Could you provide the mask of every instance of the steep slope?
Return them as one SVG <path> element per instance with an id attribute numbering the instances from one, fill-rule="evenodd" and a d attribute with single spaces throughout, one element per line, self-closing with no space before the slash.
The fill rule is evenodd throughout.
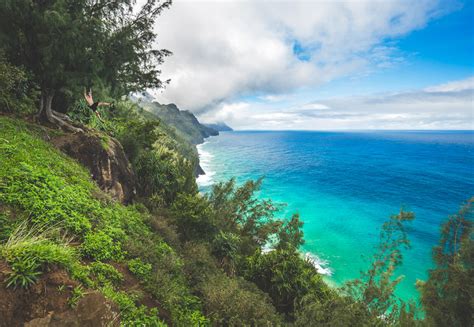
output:
<path id="1" fill-rule="evenodd" d="M 51 141 L 56 147 L 69 156 L 75 159 L 90 171 L 92 177 L 97 183 L 101 189 L 109 194 L 115 199 L 123 203 L 130 203 L 136 193 L 136 180 L 128 160 L 120 143 L 116 140 L 104 134 L 95 132 L 87 132 L 89 133 L 69 134 L 66 133 L 52 137 Z"/>
<path id="2" fill-rule="evenodd" d="M 167 124 L 175 128 L 180 132 L 181 136 L 194 145 L 203 143 L 205 138 L 218 135 L 218 131 L 201 124 L 195 116 L 190 112 L 181 110 L 174 104 L 160 104 L 157 102 L 143 101 L 139 104 L 146 110 L 159 118 Z"/>
<path id="3" fill-rule="evenodd" d="M 63 133 L 0 115 L 0 299 L 0 326 L 15 324 L 22 325 L 30 322 L 34 325 L 53 326 L 57 320 L 74 322 L 78 326 L 96 326 L 115 325 L 110 320 L 129 326 L 163 326 L 165 321 L 185 326 L 204 324 L 206 320 L 201 312 L 200 301 L 191 294 L 181 267 L 181 261 L 175 252 L 150 226 L 160 224 L 160 217 L 152 216 L 144 207 L 124 206 L 104 194 L 91 179 L 89 171 L 45 141 Z M 92 147 L 90 155 L 95 156 Z"/>

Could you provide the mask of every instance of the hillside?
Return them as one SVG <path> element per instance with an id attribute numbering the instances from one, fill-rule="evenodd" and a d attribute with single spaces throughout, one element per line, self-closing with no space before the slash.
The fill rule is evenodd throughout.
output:
<path id="1" fill-rule="evenodd" d="M 130 327 L 285 326 L 473 326 L 474 299 L 474 276 L 473 197 L 441 226 L 439 244 L 433 248 L 433 269 L 428 271 L 426 281 L 418 281 L 421 303 L 417 305 L 400 301 L 393 292 L 402 278 L 399 268 L 413 232 L 408 226 L 415 214 L 401 210 L 389 216 L 381 226 L 377 246 L 367 256 L 367 268 L 357 278 L 339 286 L 330 287 L 309 256 L 304 255 L 303 217 L 288 212 L 284 205 L 262 197 L 268 190 L 262 191 L 263 178 L 245 181 L 235 177 L 212 185 L 206 193 L 200 192 L 196 183 L 199 161 L 196 145 L 218 132 L 201 124 L 192 113 L 179 110 L 174 104 L 162 105 L 147 97 L 138 105 L 127 98 L 148 89 L 163 90 L 171 81 L 161 77 L 162 63 L 172 54 L 170 50 L 155 48 L 161 42 L 155 24 L 162 13 L 172 5 L 172 1 L 143 1 L 1 0 L 0 9 L 0 327 L 97 327 L 120 326 Z M 352 226 L 343 220 L 341 230 L 350 234 Z M 292 190 L 281 177 L 281 184 L 288 193 Z M 316 242 L 310 246 L 317 254 L 319 250 Z M 340 239 L 332 235 L 336 249 Z M 252 155 L 240 153 L 243 160 Z M 189 96 L 183 88 L 181 96 Z"/>
<path id="2" fill-rule="evenodd" d="M 143 98 L 139 103 L 145 110 L 151 113 L 160 119 L 168 125 L 175 128 L 183 138 L 195 145 L 203 143 L 205 138 L 218 135 L 218 131 L 210 127 L 201 124 L 195 116 L 190 112 L 181 110 L 174 104 L 161 104 L 155 101 L 149 101 L 149 98 Z"/>
<path id="3" fill-rule="evenodd" d="M 44 141 L 53 138 L 74 136 L 0 116 L 0 138 L 2 142 L 0 154 L 0 216 L 1 220 L 0 277 L 2 284 L 0 291 L 0 326 L 19 326 L 38 318 L 57 319 L 78 319 L 80 325 L 82 311 L 92 306 L 103 308 L 89 312 L 87 319 L 103 319 L 93 314 L 99 312 L 108 320 L 130 324 L 162 325 L 161 319 L 180 321 L 184 324 L 193 324 L 203 318 L 187 285 L 185 277 L 180 271 L 180 261 L 177 255 L 149 225 L 160 223 L 163 218 L 151 215 L 138 207 L 125 207 L 111 200 L 110 196 L 100 191 L 83 167 Z M 38 288 L 33 299 L 22 288 L 38 283 L 46 285 L 44 289 Z M 90 296 L 95 296 L 93 304 L 88 303 Z M 173 290 L 164 286 L 170 283 L 174 285 Z M 111 301 L 115 305 L 110 307 L 107 301 Z M 58 296 L 64 300 L 54 299 Z"/>

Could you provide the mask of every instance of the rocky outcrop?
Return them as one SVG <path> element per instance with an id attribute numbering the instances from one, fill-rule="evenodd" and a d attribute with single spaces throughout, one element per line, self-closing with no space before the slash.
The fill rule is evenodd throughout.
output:
<path id="1" fill-rule="evenodd" d="M 4 262 L 0 262 L 0 327 L 57 327 L 61 326 L 86 327 L 120 326 L 119 308 L 97 291 L 84 290 L 84 295 L 73 307 L 70 301 L 73 289 L 78 286 L 77 282 L 71 279 L 64 270 L 55 270 L 45 273 L 40 280 L 28 289 L 19 288 L 15 289 L 6 287 L 5 279 L 9 270 Z"/>
<path id="2" fill-rule="evenodd" d="M 23 327 L 60 327 L 64 326 L 77 327 L 87 327 L 118 326 L 120 325 L 119 314 L 116 305 L 109 301 L 107 301 L 103 295 L 97 292 L 93 292 L 86 295 L 78 301 L 77 305 L 72 309 L 61 312 L 50 311 L 45 317 L 37 318 L 25 323 Z"/>
<path id="3" fill-rule="evenodd" d="M 115 199 L 123 203 L 130 203 L 136 192 L 136 184 L 134 175 L 129 162 L 120 143 L 115 139 L 103 134 L 88 132 L 87 133 L 65 134 L 54 137 L 51 141 L 55 146 L 69 156 L 75 159 L 89 170 L 93 178 L 97 183 L 101 189 L 109 194 Z"/>

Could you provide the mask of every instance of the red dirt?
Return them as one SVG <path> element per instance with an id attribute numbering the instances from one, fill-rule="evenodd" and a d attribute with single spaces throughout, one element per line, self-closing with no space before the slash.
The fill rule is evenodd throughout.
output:
<path id="1" fill-rule="evenodd" d="M 118 317 L 118 310 L 115 305 L 108 301 L 99 293 L 85 290 L 86 294 L 78 303 L 75 308 L 71 308 L 68 302 L 73 289 L 78 283 L 70 278 L 64 270 L 54 269 L 43 274 L 37 282 L 28 289 L 16 288 L 7 288 L 5 281 L 11 271 L 5 261 L 0 261 L 0 327 L 33 326 L 91 326 L 97 327 L 106 325 Z M 111 325 L 116 327 L 120 320 L 116 319 Z"/>

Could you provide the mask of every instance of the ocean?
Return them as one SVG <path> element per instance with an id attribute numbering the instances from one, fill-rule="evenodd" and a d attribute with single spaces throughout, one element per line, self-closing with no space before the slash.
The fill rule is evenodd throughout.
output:
<path id="1" fill-rule="evenodd" d="M 207 192 L 212 184 L 235 177 L 239 183 L 249 179 L 264 177 L 262 189 L 258 196 L 286 204 L 279 217 L 290 217 L 292 213 L 298 212 L 304 222 L 305 243 L 301 250 L 313 258 L 318 269 L 330 284 L 342 285 L 345 281 L 359 277 L 361 270 L 366 270 L 378 241 L 380 226 L 393 214 L 397 214 L 401 208 L 415 212 L 415 221 L 410 224 L 409 237 L 413 248 L 404 253 L 404 261 L 397 273 L 406 276 L 398 287 L 396 294 L 404 300 L 418 299 L 419 295 L 415 285 L 417 279 L 426 279 L 428 269 L 433 266 L 431 252 L 433 247 L 439 240 L 440 225 L 449 215 L 457 212 L 464 201 L 474 195 L 474 131 L 390 131 L 356 132 L 256 131 L 224 132 L 198 147 L 202 167 L 207 173 L 197 179 L 201 192 Z"/>

